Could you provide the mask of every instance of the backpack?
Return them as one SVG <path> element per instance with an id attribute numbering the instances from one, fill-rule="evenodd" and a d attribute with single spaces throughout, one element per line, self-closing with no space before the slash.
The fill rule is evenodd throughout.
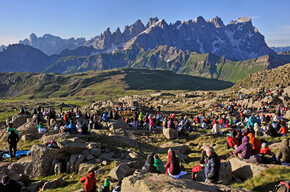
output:
<path id="1" fill-rule="evenodd" d="M 274 192 L 290 192 L 290 180 L 286 181 L 282 181 L 277 185 L 275 185 L 275 187 L 273 191 Z"/>

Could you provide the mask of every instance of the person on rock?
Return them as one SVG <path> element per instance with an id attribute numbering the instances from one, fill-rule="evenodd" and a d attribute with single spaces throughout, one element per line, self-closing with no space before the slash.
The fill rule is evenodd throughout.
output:
<path id="1" fill-rule="evenodd" d="M 266 134 L 272 137 L 276 137 L 280 136 L 276 130 L 276 128 L 275 130 L 271 124 L 268 124 L 268 127 L 265 133 Z"/>
<path id="2" fill-rule="evenodd" d="M 78 132 L 77 128 L 75 124 L 71 119 L 71 121 L 68 127 L 69 131 L 70 134 L 74 134 L 78 133 Z"/>
<path id="3" fill-rule="evenodd" d="M 95 192 L 96 190 L 96 183 L 95 174 L 93 170 L 92 170 L 88 172 L 88 176 L 84 176 L 80 179 L 80 183 L 81 181 L 84 185 L 84 188 L 85 192 Z"/>
<path id="4" fill-rule="evenodd" d="M 20 192 L 22 190 L 22 186 L 16 181 L 12 179 L 9 179 L 11 178 L 7 175 L 4 175 L 2 178 L 0 185 L 0 192 Z"/>
<path id="5" fill-rule="evenodd" d="M 154 166 L 154 155 L 156 154 L 152 153 L 151 154 L 147 156 L 147 160 L 145 165 L 142 168 L 141 172 L 142 174 L 149 173 L 160 173 L 162 172 L 158 171 L 156 166 Z"/>
<path id="6" fill-rule="evenodd" d="M 281 145 L 278 151 L 275 156 L 278 159 L 283 163 L 290 163 L 290 153 L 289 140 L 286 138 L 284 138 L 281 143 Z"/>
<path id="7" fill-rule="evenodd" d="M 288 128 L 285 124 L 285 126 L 281 126 L 281 128 L 279 130 L 279 134 L 284 135 L 286 135 L 288 132 Z"/>
<path id="8" fill-rule="evenodd" d="M 205 150 L 207 157 L 207 161 L 205 165 L 205 182 L 213 183 L 217 183 L 219 178 L 220 166 L 220 159 L 218 155 L 217 155 L 212 147 L 207 147 Z"/>
<path id="9" fill-rule="evenodd" d="M 252 150 L 251 155 L 259 154 L 260 153 L 261 145 L 262 144 L 260 140 L 257 138 L 256 139 L 253 133 L 249 133 L 248 135 L 249 139 L 249 142 L 252 146 Z"/>
<path id="10" fill-rule="evenodd" d="M 166 172 L 164 165 L 164 164 L 161 160 L 158 155 L 154 155 L 154 166 L 158 169 L 156 170 L 160 171 L 161 174 L 165 174 Z"/>
<path id="11" fill-rule="evenodd" d="M 15 130 L 12 130 L 10 135 L 8 137 L 9 148 L 10 158 L 14 158 L 16 155 L 17 148 L 17 144 L 19 140 L 19 136 L 13 131 Z"/>
<path id="12" fill-rule="evenodd" d="M 252 151 L 252 145 L 250 144 L 247 136 L 244 136 L 242 139 L 242 144 L 235 150 L 234 155 L 238 155 L 240 158 L 245 159 L 249 159 Z"/>
<path id="13" fill-rule="evenodd" d="M 230 149 L 231 148 L 236 149 L 238 146 L 238 141 L 234 136 L 233 138 L 231 133 L 228 133 L 227 136 L 227 148 Z"/>
<path id="14" fill-rule="evenodd" d="M 272 155 L 272 153 L 270 149 L 269 148 L 266 143 L 262 143 L 261 147 L 260 154 L 268 155 Z"/>
<path id="15" fill-rule="evenodd" d="M 168 155 L 168 159 L 166 165 L 165 163 L 166 174 L 171 175 L 179 175 L 181 171 L 180 162 L 179 158 L 177 157 L 176 156 L 174 151 L 170 149 L 169 148 Z"/>
<path id="16" fill-rule="evenodd" d="M 212 131 L 211 129 L 211 133 L 218 134 L 219 132 L 220 127 L 218 122 L 217 120 L 213 126 Z"/>

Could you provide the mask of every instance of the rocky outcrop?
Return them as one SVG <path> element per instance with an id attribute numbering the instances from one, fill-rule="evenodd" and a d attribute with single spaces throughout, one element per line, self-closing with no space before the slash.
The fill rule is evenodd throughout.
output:
<path id="1" fill-rule="evenodd" d="M 62 177 L 55 179 L 45 182 L 42 188 L 42 191 L 46 191 L 45 190 L 58 188 L 64 185 L 65 182 L 64 181 Z"/>
<path id="2" fill-rule="evenodd" d="M 58 147 L 63 151 L 67 153 L 74 154 L 75 154 L 87 149 L 87 146 L 85 141 L 77 137 L 73 138 L 70 139 L 66 140 L 65 140 L 58 142 L 57 143 Z"/>
<path id="3" fill-rule="evenodd" d="M 177 129 L 165 128 L 163 128 L 163 135 L 164 135 L 166 139 L 172 140 L 178 138 L 178 133 Z"/>
<path id="4" fill-rule="evenodd" d="M 122 186 L 121 187 L 122 191 L 147 192 L 153 192 L 157 191 L 162 192 L 202 192 L 206 191 L 211 192 L 229 192 L 227 191 L 244 192 L 249 190 L 236 189 L 228 186 L 222 185 L 217 185 L 204 183 L 193 181 L 189 179 L 175 179 L 167 175 L 163 174 L 147 174 L 140 176 L 133 176 L 125 177 L 122 182 Z"/>
<path id="5" fill-rule="evenodd" d="M 115 167 L 109 172 L 109 176 L 112 178 L 120 181 L 125 177 L 133 173 L 134 170 L 129 167 L 126 163 L 123 163 Z"/>
<path id="6" fill-rule="evenodd" d="M 32 115 L 28 114 L 19 114 L 21 115 L 14 116 L 12 117 L 12 121 L 13 125 L 12 126 L 13 128 L 17 128 L 21 126 L 27 122 L 27 119 L 32 118 Z"/>
<path id="7" fill-rule="evenodd" d="M 252 177 L 254 177 L 256 176 L 266 169 L 267 169 L 272 167 L 276 165 L 266 164 L 259 164 L 259 165 L 252 163 L 248 163 L 245 161 L 238 158 L 233 158 L 229 160 L 231 164 L 232 170 L 233 175 L 243 181 L 244 181 Z"/>
<path id="8" fill-rule="evenodd" d="M 43 35 L 43 37 L 37 37 L 33 32 L 29 37 L 28 39 L 24 39 L 23 41 L 19 41 L 19 44 L 29 45 L 40 50 L 44 53 L 48 55 L 57 54 L 59 54 L 66 49 L 68 49 L 72 50 L 84 45 L 86 41 L 84 38 L 79 38 L 75 39 L 73 38 L 67 39 L 63 39 L 57 36 L 55 36 L 48 34 Z"/>

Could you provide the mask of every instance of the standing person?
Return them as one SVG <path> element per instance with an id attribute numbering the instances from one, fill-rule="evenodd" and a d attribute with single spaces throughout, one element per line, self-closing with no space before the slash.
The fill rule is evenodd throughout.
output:
<path id="1" fill-rule="evenodd" d="M 88 176 L 83 176 L 80 180 L 80 182 L 84 183 L 84 186 L 85 192 L 95 192 L 96 190 L 96 183 L 95 174 L 93 170 L 92 170 L 88 172 Z"/>
<path id="2" fill-rule="evenodd" d="M 220 165 L 220 160 L 218 156 L 215 152 L 213 148 L 211 147 L 209 147 L 205 149 L 206 155 L 208 157 L 207 160 L 205 167 L 205 178 L 206 178 L 205 182 L 213 183 L 217 183 L 218 179 L 219 179 Z"/>
<path id="3" fill-rule="evenodd" d="M 0 184 L 0 191 L 3 192 L 20 192 L 22 188 L 22 187 L 17 181 L 10 179 L 8 175 L 4 175 L 2 178 L 2 180 Z"/>
<path id="4" fill-rule="evenodd" d="M 12 130 L 10 135 L 8 136 L 9 150 L 10 154 L 10 158 L 11 158 L 15 157 L 17 148 L 17 144 L 19 140 L 19 136 L 13 131 L 15 130 Z"/>
<path id="5" fill-rule="evenodd" d="M 139 122 L 140 125 L 140 129 L 143 129 L 144 128 L 143 124 L 144 124 L 143 118 L 143 114 L 144 113 L 140 112 L 139 116 L 139 120 L 140 124 Z"/>
<path id="6" fill-rule="evenodd" d="M 137 130 L 138 124 L 138 115 L 136 110 L 133 114 L 134 128 L 136 130 Z"/>

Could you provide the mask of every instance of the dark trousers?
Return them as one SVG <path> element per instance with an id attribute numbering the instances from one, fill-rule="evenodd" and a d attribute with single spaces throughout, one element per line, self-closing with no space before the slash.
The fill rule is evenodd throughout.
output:
<path id="1" fill-rule="evenodd" d="M 15 157 L 17 148 L 17 144 L 10 144 L 9 146 L 9 150 L 10 156 L 11 158 Z"/>

